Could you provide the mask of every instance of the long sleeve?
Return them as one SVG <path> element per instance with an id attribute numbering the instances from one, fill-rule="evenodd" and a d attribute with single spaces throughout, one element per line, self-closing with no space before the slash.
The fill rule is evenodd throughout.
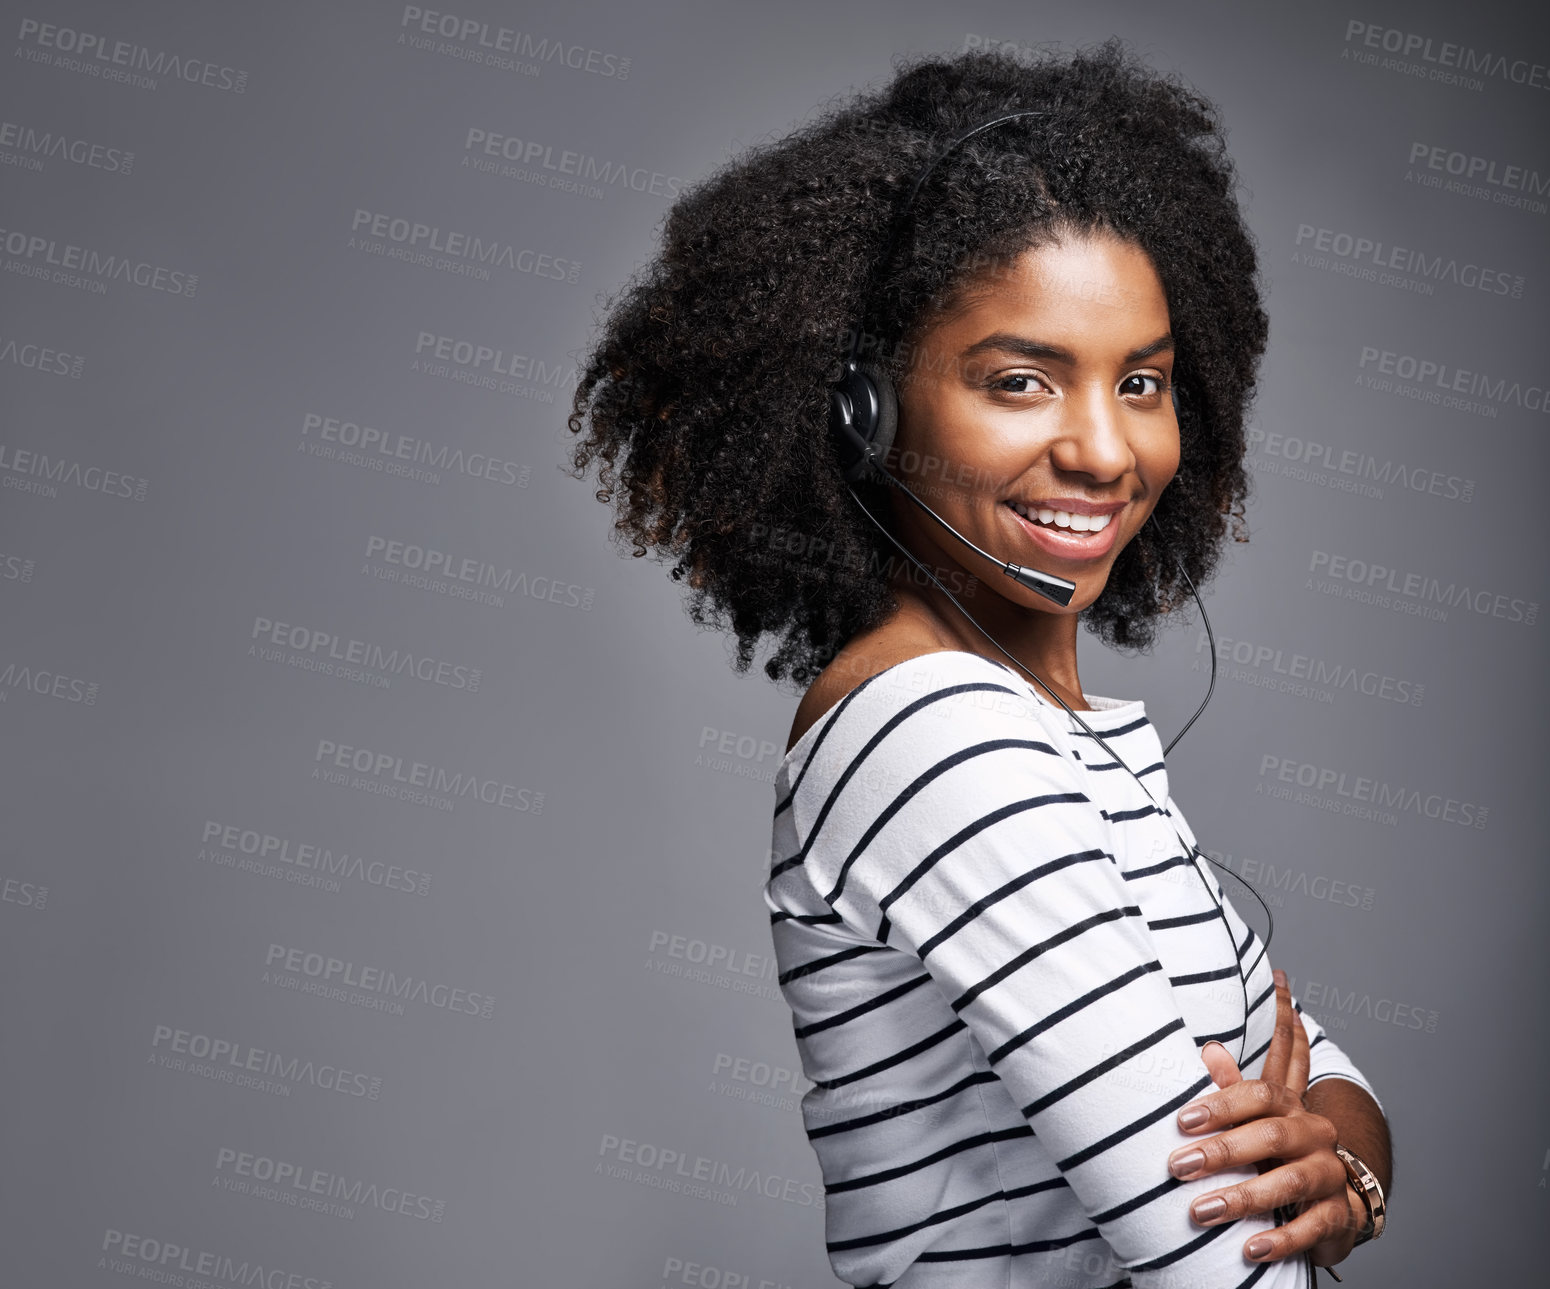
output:
<path id="1" fill-rule="evenodd" d="M 1345 1052 L 1330 1038 L 1320 1022 L 1303 1009 L 1297 995 L 1292 993 L 1292 1003 L 1308 1036 L 1310 1045 L 1308 1083 L 1309 1088 L 1324 1078 L 1335 1077 L 1350 1081 L 1363 1088 L 1383 1110 L 1382 1103 L 1371 1083 Z"/>
<path id="2" fill-rule="evenodd" d="M 1164 970 L 1153 933 L 1114 857 L 1111 817 L 1088 795 L 1094 775 L 1072 760 L 1070 742 L 1046 709 L 1012 690 L 992 662 L 983 664 L 906 703 L 883 684 L 857 691 L 848 718 L 872 734 L 858 751 L 838 737 L 816 747 L 803 770 L 830 785 L 795 823 L 802 849 L 783 866 L 803 865 L 807 880 L 856 937 L 917 957 L 961 1026 L 965 1026 L 1137 1289 L 1227 1289 L 1254 1284 L 1270 1289 L 1307 1285 L 1307 1270 L 1298 1257 L 1259 1265 L 1241 1252 L 1254 1233 L 1274 1227 L 1269 1214 L 1207 1229 L 1192 1223 L 1187 1207 L 1197 1196 L 1258 1175 L 1252 1165 L 1182 1182 L 1167 1172 L 1169 1152 L 1196 1139 L 1176 1128 L 1176 1112 L 1212 1087 L 1179 1001 L 1187 979 Z M 1235 965 L 1210 972 L 1218 995 L 1238 992 Z M 1334 1073 L 1337 1050 L 1326 1040 L 1318 1044 L 1321 1072 Z"/>

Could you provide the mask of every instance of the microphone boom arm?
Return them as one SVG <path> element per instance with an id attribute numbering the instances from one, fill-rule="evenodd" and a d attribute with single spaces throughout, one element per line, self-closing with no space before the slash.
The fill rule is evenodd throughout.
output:
<path id="1" fill-rule="evenodd" d="M 1063 607 L 1068 606 L 1075 589 L 1075 583 L 1060 577 L 1004 561 L 983 550 L 950 525 L 908 487 L 883 468 L 873 457 L 878 473 L 903 492 L 955 538 L 1001 568 L 1003 572 L 1021 585 L 1033 590 Z"/>

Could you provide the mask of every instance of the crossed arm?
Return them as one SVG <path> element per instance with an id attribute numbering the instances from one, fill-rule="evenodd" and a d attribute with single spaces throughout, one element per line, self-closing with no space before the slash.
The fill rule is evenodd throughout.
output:
<path id="1" fill-rule="evenodd" d="M 1385 1115 L 1364 1087 L 1333 1075 L 1308 1086 L 1309 1050 L 1307 1034 L 1294 1009 L 1285 975 L 1276 970 L 1277 1025 L 1260 1079 L 1243 1080 L 1233 1059 L 1220 1044 L 1208 1043 L 1201 1056 L 1219 1089 L 1185 1106 L 1178 1115 L 1181 1130 L 1202 1135 L 1199 1145 L 1175 1149 L 1168 1163 L 1175 1176 L 1194 1179 L 1230 1166 L 1253 1163 L 1261 1169 L 1261 1176 L 1196 1199 L 1190 1216 L 1202 1226 L 1214 1226 L 1254 1213 L 1269 1213 L 1284 1205 L 1294 1206 L 1297 1216 L 1282 1226 L 1256 1236 L 1245 1245 L 1245 1255 L 1256 1261 L 1277 1260 L 1311 1250 L 1314 1266 L 1332 1266 L 1347 1257 L 1366 1219 L 1366 1211 L 1333 1147 L 1337 1141 L 1368 1164 L 1388 1197 L 1392 1175 L 1392 1145 Z M 1207 1112 L 1196 1121 L 1185 1117 L 1201 1107 Z"/>

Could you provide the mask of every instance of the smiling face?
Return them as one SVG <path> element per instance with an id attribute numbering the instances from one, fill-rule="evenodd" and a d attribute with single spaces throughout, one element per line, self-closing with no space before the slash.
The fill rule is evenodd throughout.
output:
<path id="1" fill-rule="evenodd" d="M 974 284 L 912 342 L 908 369 L 898 384 L 899 426 L 888 468 L 966 538 L 1004 560 L 1061 576 L 1077 584 L 1066 608 L 1013 581 L 953 539 L 905 497 L 890 496 L 896 531 L 929 563 L 970 572 L 993 594 L 1029 609 L 1073 617 L 1100 596 L 1117 555 L 1139 530 L 1179 467 L 1179 431 L 1168 391 L 1174 355 L 1165 291 L 1149 258 L 1139 247 L 1102 232 L 1066 238 L 1022 253 L 1003 270 Z"/>

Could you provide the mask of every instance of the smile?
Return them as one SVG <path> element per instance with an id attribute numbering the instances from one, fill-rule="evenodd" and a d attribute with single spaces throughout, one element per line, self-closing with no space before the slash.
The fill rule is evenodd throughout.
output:
<path id="1" fill-rule="evenodd" d="M 1107 556 L 1115 545 L 1119 525 L 1113 522 L 1114 514 L 1093 515 L 1042 508 L 1032 510 L 1020 502 L 1009 501 L 1002 503 L 1012 515 L 1017 526 L 1037 548 L 1047 556 L 1070 561 L 1096 560 Z"/>
<path id="2" fill-rule="evenodd" d="M 1051 526 L 1076 532 L 1098 532 L 1108 526 L 1112 515 L 1100 515 L 1072 514 L 1065 511 L 1044 508 L 1034 511 L 1015 501 L 1007 502 L 1022 517 L 1045 526 Z"/>

